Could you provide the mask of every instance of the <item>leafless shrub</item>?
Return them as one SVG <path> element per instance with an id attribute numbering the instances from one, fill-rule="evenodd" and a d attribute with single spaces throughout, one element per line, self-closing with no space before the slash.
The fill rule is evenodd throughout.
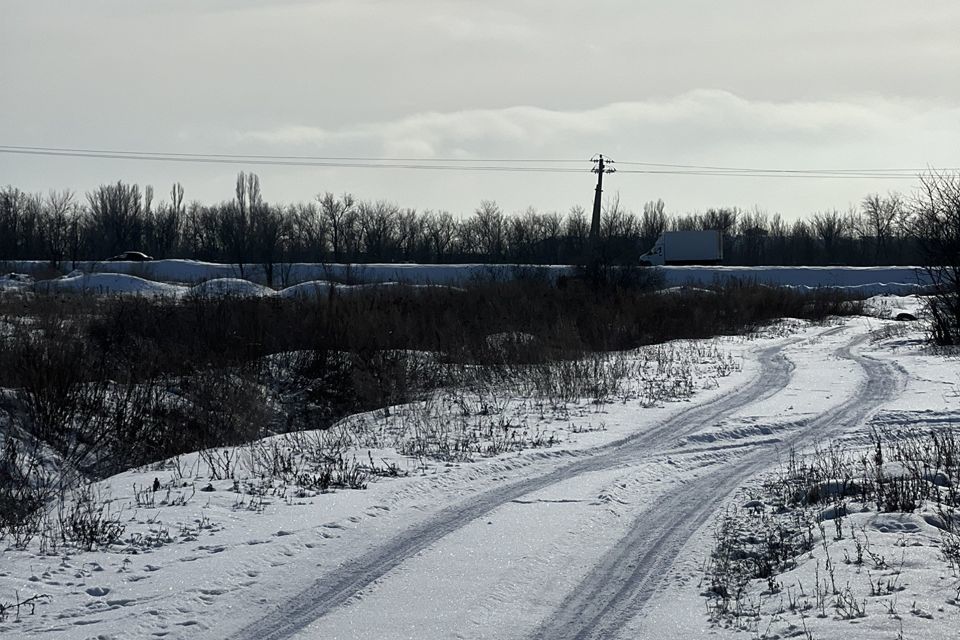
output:
<path id="1" fill-rule="evenodd" d="M 239 449 L 233 448 L 210 448 L 201 450 L 199 453 L 200 458 L 206 465 L 210 478 L 216 480 L 232 479 L 234 477 L 239 459 Z"/>
<path id="2" fill-rule="evenodd" d="M 110 501 L 105 499 L 95 486 L 90 484 L 83 484 L 70 495 L 62 495 L 58 506 L 57 521 L 61 538 L 64 543 L 73 544 L 86 551 L 107 547 L 119 541 L 125 529 L 121 521 L 121 513 L 112 510 Z"/>
<path id="3" fill-rule="evenodd" d="M 365 489 L 370 475 L 379 469 L 370 457 L 370 466 L 366 466 L 353 457 L 346 454 L 349 444 L 345 439 L 342 430 L 297 432 L 251 443 L 245 449 L 244 460 L 248 474 L 253 477 L 299 491 L 305 490 L 323 492 L 338 488 Z"/>
<path id="4" fill-rule="evenodd" d="M 933 295 L 927 296 L 930 340 L 939 345 L 960 345 L 960 174 L 933 171 L 921 178 L 921 188 L 911 207 L 910 213 L 906 220 L 907 229 L 924 252 L 926 261 L 926 274 L 934 289 Z"/>
<path id="5" fill-rule="evenodd" d="M 46 594 L 36 594 L 21 600 L 19 592 L 16 592 L 14 602 L 8 602 L 0 601 L 0 622 L 5 622 L 12 612 L 14 622 L 20 622 L 21 610 L 28 610 L 30 615 L 35 615 L 36 605 L 50 602 L 50 596 Z"/>
<path id="6" fill-rule="evenodd" d="M 43 455 L 36 440 L 28 440 L 29 445 L 13 436 L 11 425 L 7 425 L 0 449 L 0 466 L 0 541 L 8 537 L 16 548 L 24 548 L 44 530 L 44 507 L 47 501 L 55 493 L 55 480 L 51 471 L 45 467 Z"/>
<path id="7" fill-rule="evenodd" d="M 405 409 L 399 419 L 408 438 L 393 433 L 391 442 L 412 455 L 456 460 L 554 444 L 557 435 L 530 426 L 521 412 L 531 411 L 563 417 L 583 403 L 596 408 L 610 402 L 636 399 L 649 405 L 692 394 L 697 355 L 662 346 L 638 356 L 631 350 L 671 339 L 750 331 L 779 314 L 818 319 L 830 312 L 851 313 L 846 298 L 820 292 L 811 296 L 742 284 L 722 289 L 722 295 L 692 294 L 661 296 L 627 283 L 610 283 L 598 291 L 574 280 L 560 288 L 543 279 L 525 278 L 514 281 L 477 281 L 463 290 L 384 288 L 315 300 L 194 299 L 179 301 L 40 294 L 19 300 L 1 298 L 0 381 L 0 415 L 7 415 L 36 443 L 53 453 L 62 486 L 199 450 L 213 477 L 234 477 L 241 461 L 224 450 L 276 433 L 330 428 L 343 417 L 377 409 L 389 416 L 400 406 L 427 406 L 432 395 L 465 388 L 470 395 L 458 420 L 441 422 Z M 326 441 L 314 447 L 302 442 L 308 454 L 295 462 L 278 450 L 255 463 L 271 478 L 312 474 L 318 486 L 362 486 L 370 474 L 396 472 L 389 466 L 352 460 L 344 450 Z M 0 483 L 5 531 L 24 544 L 37 535 L 39 504 L 51 498 L 9 476 Z M 520 397 L 523 406 L 511 415 L 503 402 L 508 395 Z M 513 336 L 508 340 L 490 340 L 491 335 Z M 718 364 L 714 375 L 726 375 Z"/>
<path id="8" fill-rule="evenodd" d="M 765 480 L 755 499 L 747 502 L 742 509 L 729 509 L 716 523 L 713 549 L 705 566 L 707 604 L 715 620 L 735 619 L 752 580 L 767 580 L 768 591 L 774 591 L 774 576 L 795 566 L 795 558 L 812 549 L 818 539 L 825 559 L 823 595 L 832 595 L 832 606 L 841 620 L 865 616 L 865 602 L 854 597 L 849 587 L 838 586 L 828 544 L 831 537 L 835 542 L 850 536 L 855 555 L 845 551 L 844 563 L 871 566 L 873 570 L 890 571 L 890 560 L 874 550 L 865 529 L 844 528 L 845 519 L 850 511 L 911 512 L 924 508 L 927 521 L 941 529 L 941 555 L 954 571 L 960 570 L 957 510 L 960 506 L 957 484 L 960 451 L 954 428 L 945 427 L 921 433 L 873 431 L 869 449 L 858 451 L 835 443 L 826 445 L 803 457 L 792 452 L 780 469 Z M 898 569 L 893 574 L 870 581 L 873 594 L 883 595 L 899 592 Z M 823 612 L 827 606 L 826 597 L 818 597 L 815 606 Z M 817 593 L 821 592 L 818 566 Z"/>

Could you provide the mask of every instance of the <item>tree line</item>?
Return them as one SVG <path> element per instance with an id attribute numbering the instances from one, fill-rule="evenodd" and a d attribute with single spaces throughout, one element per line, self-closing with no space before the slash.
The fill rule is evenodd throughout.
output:
<path id="1" fill-rule="evenodd" d="M 221 262 L 271 265 L 282 262 L 372 262 L 576 264 L 587 251 L 590 222 L 587 212 L 578 205 L 565 212 L 539 212 L 532 208 L 509 216 L 493 200 L 483 200 L 470 215 L 456 216 L 448 211 L 417 211 L 391 202 L 363 200 L 349 194 L 319 193 L 313 201 L 290 204 L 270 204 L 263 199 L 256 174 L 239 173 L 232 198 L 215 204 L 186 201 L 183 186 L 174 183 L 167 197 L 158 201 L 152 187 L 120 182 L 103 185 L 81 196 L 66 190 L 33 195 L 9 185 L 0 191 L 0 260 L 43 259 L 58 267 L 79 260 L 101 260 L 127 250 L 139 250 L 158 258 L 186 258 Z M 662 199 L 645 203 L 639 213 L 624 207 L 617 196 L 609 199 L 603 209 L 599 236 L 605 259 L 616 264 L 634 264 L 663 231 L 715 229 L 723 232 L 726 265 L 843 265 L 919 264 L 924 251 L 909 229 L 914 210 L 901 194 L 868 194 L 856 208 L 817 212 L 805 218 L 789 220 L 777 213 L 731 207 L 712 208 L 699 213 L 669 214 Z"/>

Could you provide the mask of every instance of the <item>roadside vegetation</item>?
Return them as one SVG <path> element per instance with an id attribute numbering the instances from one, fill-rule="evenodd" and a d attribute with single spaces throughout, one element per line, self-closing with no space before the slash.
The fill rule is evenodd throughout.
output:
<path id="1" fill-rule="evenodd" d="M 465 289 L 375 289 L 356 295 L 297 300 L 218 298 L 169 300 L 128 297 L 13 295 L 0 298 L 0 535 L 21 544 L 37 533 L 45 507 L 87 482 L 198 450 L 214 478 L 232 478 L 239 463 L 231 449 L 276 434 L 327 431 L 346 417 L 375 410 L 393 411 L 394 438 L 381 437 L 370 446 L 393 447 L 412 457 L 459 460 L 554 443 L 556 437 L 509 417 L 510 397 L 522 398 L 523 412 L 562 414 L 571 402 L 584 400 L 598 404 L 629 397 L 651 403 L 692 392 L 683 375 L 694 361 L 658 347 L 639 361 L 622 356 L 624 352 L 677 339 L 748 333 L 782 316 L 822 321 L 830 315 L 856 313 L 858 304 L 832 292 L 803 293 L 739 284 L 708 290 L 663 292 L 622 282 L 597 289 L 577 279 L 558 286 L 535 279 L 503 283 L 475 283 Z M 294 465 L 283 451 L 304 451 L 304 443 L 274 445 L 247 458 L 258 462 L 256 475 L 297 479 L 301 488 L 362 487 L 370 474 L 395 473 L 371 460 L 347 461 L 341 443 L 361 437 L 362 428 L 344 432 L 344 423 L 312 445 L 313 459 Z M 86 496 L 89 508 L 75 516 L 90 521 L 63 529 L 87 546 L 117 537 L 92 494 Z M 444 421 L 440 432 L 430 415 L 448 415 L 452 406 L 459 418 Z M 711 357 L 726 372 L 732 366 L 715 353 Z"/>
<path id="2" fill-rule="evenodd" d="M 960 577 L 960 436 L 952 426 L 921 432 L 909 430 L 873 430 L 869 445 L 852 449 L 841 442 L 826 443 L 807 455 L 791 452 L 787 460 L 755 488 L 746 490 L 720 518 L 715 527 L 715 544 L 706 567 L 705 594 L 713 621 L 756 631 L 761 618 L 761 600 L 772 599 L 784 602 L 778 613 L 821 618 L 855 619 L 873 612 L 897 614 L 898 594 L 905 587 L 899 576 L 903 558 L 890 556 L 890 545 L 879 541 L 890 533 L 908 536 L 925 528 L 937 533 L 943 568 Z M 787 574 L 817 554 L 817 575 L 806 584 Z M 901 538 L 901 547 L 930 541 Z M 960 607 L 954 593 L 944 593 L 950 603 Z"/>
<path id="3" fill-rule="evenodd" d="M 960 345 L 960 174 L 930 174 L 922 179 L 920 193 L 917 197 L 909 223 L 912 235 L 916 238 L 924 254 L 926 269 L 934 288 L 933 295 L 929 296 L 927 306 L 930 318 L 930 332 L 932 340 L 938 345 Z"/>
<path id="4" fill-rule="evenodd" d="M 946 629 L 960 606 L 960 433 L 957 429 L 955 369 L 949 366 L 957 352 L 932 345 L 919 326 L 887 324 L 872 333 L 874 348 L 905 349 L 932 373 L 925 389 L 939 388 L 940 400 L 925 404 L 885 409 L 855 430 L 802 451 L 785 450 L 780 464 L 739 489 L 713 524 L 712 539 L 704 561 L 700 587 L 713 625 L 743 631 L 755 638 L 800 637 L 810 639 L 834 636 L 846 624 L 859 624 L 868 629 L 889 628 L 889 637 L 916 637 L 903 630 L 933 619 Z M 861 627 L 862 637 L 875 637 Z"/>

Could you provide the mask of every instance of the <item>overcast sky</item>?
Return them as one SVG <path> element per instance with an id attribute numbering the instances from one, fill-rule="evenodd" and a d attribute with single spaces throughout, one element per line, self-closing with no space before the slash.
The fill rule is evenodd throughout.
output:
<path id="1" fill-rule="evenodd" d="M 597 151 L 622 161 L 796 169 L 959 167 L 960 159 L 960 2 L 711 0 L 667 2 L 628 0 L 565 1 L 499 0 L 84 0 L 0 0 L 0 144 L 191 153 L 440 158 L 528 158 L 587 161 Z M 257 171 L 268 201 L 306 201 L 321 191 L 350 192 L 364 199 L 388 199 L 410 207 L 468 213 L 483 199 L 495 199 L 508 213 L 528 208 L 566 211 L 575 203 L 590 208 L 594 178 L 590 173 L 501 173 L 191 164 L 0 155 L 0 182 L 33 191 L 68 187 L 82 193 L 104 182 L 121 180 L 154 185 L 159 195 L 180 180 L 189 199 L 215 201 L 229 198 L 237 170 Z M 663 197 L 669 211 L 685 212 L 725 205 L 761 208 L 791 216 L 856 204 L 867 192 L 913 189 L 914 180 L 865 179 L 817 180 L 618 174 L 604 183 L 629 208 L 640 209 L 645 201 Z"/>

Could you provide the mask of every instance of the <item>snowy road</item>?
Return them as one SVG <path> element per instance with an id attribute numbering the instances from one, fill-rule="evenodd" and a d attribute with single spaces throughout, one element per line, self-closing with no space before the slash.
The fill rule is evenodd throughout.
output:
<path id="1" fill-rule="evenodd" d="M 602 559 L 590 573 L 564 600 L 553 615 L 532 634 L 533 638 L 546 640 L 614 638 L 625 623 L 641 611 L 693 532 L 705 523 L 727 495 L 745 479 L 776 462 L 776 448 L 768 446 L 699 479 L 695 491 L 689 485 L 680 487 L 658 501 L 658 511 L 665 515 L 657 520 L 640 517 L 630 530 Z M 821 438 L 835 436 L 863 422 L 882 404 L 900 393 L 906 380 L 904 372 L 895 365 L 851 353 L 851 348 L 864 340 L 862 336 L 836 353 L 837 357 L 856 360 L 868 377 L 858 387 L 854 395 L 841 404 L 809 421 L 802 430 L 784 438 L 778 446 L 795 446 Z"/>
<path id="2" fill-rule="evenodd" d="M 471 553 L 495 563 L 503 553 L 503 536 L 469 535 L 470 530 L 492 522 L 488 519 L 519 504 L 584 502 L 573 499 L 546 500 L 539 495 L 597 477 L 608 482 L 610 472 L 622 476 L 645 460 L 664 455 L 678 440 L 701 432 L 776 397 L 787 403 L 795 366 L 784 356 L 784 349 L 812 347 L 790 342 L 759 352 L 759 371 L 750 383 L 731 393 L 687 410 L 656 427 L 583 454 L 581 458 L 554 471 L 490 490 L 436 513 L 377 548 L 338 568 L 334 575 L 326 575 L 268 615 L 232 636 L 238 640 L 299 637 L 383 637 L 391 634 L 381 625 L 384 619 L 402 620 L 402 614 L 379 610 L 385 607 L 431 611 L 416 586 L 404 589 L 404 565 L 420 565 L 413 573 L 438 576 L 446 570 L 438 565 L 450 564 L 450 545 L 459 550 L 473 546 Z M 658 516 L 631 514 L 632 525 L 619 539 L 613 538 L 580 579 L 556 585 L 561 595 L 543 609 L 532 638 L 577 638 L 614 637 L 617 630 L 638 613 L 676 557 L 678 550 L 742 480 L 776 461 L 776 448 L 760 439 L 739 453 L 722 455 L 723 461 L 710 460 L 715 469 L 671 487 L 656 499 Z M 863 338 L 861 333 L 832 355 L 863 370 L 846 400 L 776 438 L 778 448 L 835 433 L 859 423 L 902 386 L 902 375 L 894 365 L 850 353 Z M 532 529 L 552 517 L 547 515 L 506 528 L 528 538 Z M 468 613 L 448 610 L 471 605 L 466 595 L 457 602 L 439 606 L 451 617 Z M 396 594 L 356 601 L 355 596 L 366 589 L 389 594 L 393 581 Z M 532 630 L 514 619 L 510 637 L 528 636 Z M 556 550 L 558 542 L 547 534 L 539 546 Z M 815 340 L 836 339 L 839 328 L 822 332 Z M 483 576 L 467 576 L 465 582 L 485 583 Z M 530 548 L 528 558 L 535 559 L 542 549 Z M 461 585 L 452 588 L 468 595 L 470 588 Z M 438 599 L 454 597 L 447 592 L 437 594 Z M 486 629 L 501 637 L 506 630 Z M 547 523 L 562 528 L 569 523 Z M 395 637 L 406 635 L 398 627 Z M 775 417 L 778 402 L 772 402 Z M 419 619 L 414 614 L 411 629 Z"/>
<path id="3" fill-rule="evenodd" d="M 373 480 L 365 491 L 338 491 L 310 496 L 274 491 L 254 508 L 252 480 L 215 480 L 204 472 L 198 453 L 124 472 L 103 481 L 98 487 L 128 531 L 122 544 L 90 552 L 7 548 L 0 553 L 0 604 L 13 594 L 45 594 L 50 600 L 20 620 L 0 620 L 0 637 L 145 638 L 268 640 L 455 638 L 460 639 L 647 638 L 736 637 L 736 632 L 710 625 L 698 584 L 712 544 L 712 520 L 722 509 L 755 491 L 760 473 L 785 458 L 786 450 L 839 440 L 862 447 L 871 428 L 950 424 L 960 399 L 955 363 L 924 351 L 891 331 L 899 325 L 857 317 L 830 328 L 789 324 L 758 336 L 669 345 L 684 357 L 665 379 L 690 372 L 692 397 L 653 404 L 629 393 L 603 405 L 586 401 L 569 404 L 564 414 L 519 401 L 502 402 L 493 410 L 527 430 L 558 434 L 558 444 L 465 461 L 413 460 L 390 450 L 393 423 L 381 414 L 362 415 L 343 432 L 357 438 L 357 451 L 405 465 L 407 475 Z M 935 608 L 944 583 L 917 571 L 902 597 Z M 928 535 L 911 551 L 935 565 L 936 541 Z M 140 491 L 158 478 L 169 489 L 148 502 Z M 660 376 L 660 355 L 639 356 Z M 430 419 L 457 419 L 456 408 Z"/>

